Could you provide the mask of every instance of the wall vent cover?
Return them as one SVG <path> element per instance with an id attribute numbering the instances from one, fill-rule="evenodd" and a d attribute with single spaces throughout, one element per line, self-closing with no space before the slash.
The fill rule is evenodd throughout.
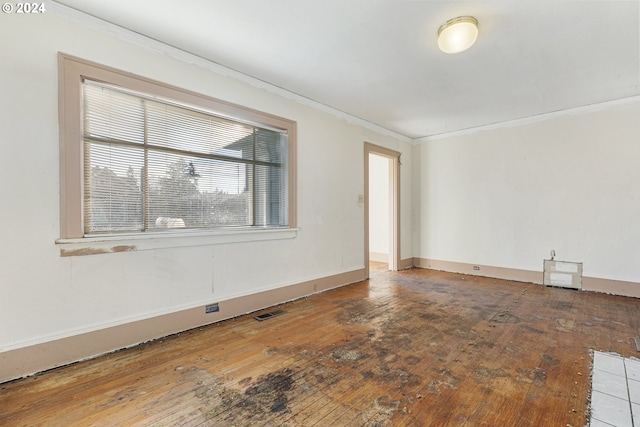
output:
<path id="1" fill-rule="evenodd" d="M 582 280 L 582 263 L 558 261 L 554 260 L 544 260 L 544 277 L 543 281 L 544 285 L 576 289 L 580 290 L 582 287 L 581 278 Z"/>

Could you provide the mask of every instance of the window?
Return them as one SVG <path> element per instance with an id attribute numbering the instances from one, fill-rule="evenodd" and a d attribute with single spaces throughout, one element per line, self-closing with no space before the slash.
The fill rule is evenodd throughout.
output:
<path id="1" fill-rule="evenodd" d="M 83 84 L 84 214 L 84 234 L 141 231 L 174 228 L 211 228 L 237 226 L 287 226 L 286 198 L 287 132 L 254 126 L 99 83 L 85 79 Z"/>
<path id="2" fill-rule="evenodd" d="M 235 105 L 61 54 L 60 58 L 61 187 L 61 238 L 71 238 L 190 229 L 209 230 L 290 228 L 295 226 L 295 122 Z"/>

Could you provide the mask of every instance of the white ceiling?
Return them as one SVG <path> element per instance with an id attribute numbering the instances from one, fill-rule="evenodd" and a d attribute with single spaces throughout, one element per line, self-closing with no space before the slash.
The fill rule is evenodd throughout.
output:
<path id="1" fill-rule="evenodd" d="M 497 1 L 407 0 L 59 0 L 57 2 L 227 67 L 410 138 L 420 138 L 640 95 L 640 0 L 503 0 Z M 460 15 L 473 15 L 479 20 L 480 35 L 477 43 L 468 51 L 453 56 L 437 50 L 437 28 L 447 20 Z"/>

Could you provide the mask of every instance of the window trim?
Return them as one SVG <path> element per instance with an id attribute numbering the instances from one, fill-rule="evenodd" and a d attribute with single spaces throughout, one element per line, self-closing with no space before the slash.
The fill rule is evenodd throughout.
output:
<path id="1" fill-rule="evenodd" d="M 243 242 L 254 233 L 263 233 L 267 230 L 295 230 L 297 226 L 296 209 L 296 163 L 297 153 L 296 136 L 297 122 L 221 100 L 86 60 L 59 52 L 58 56 L 59 76 L 59 126 L 60 148 L 60 239 L 56 242 L 76 245 L 83 240 L 97 242 L 96 237 L 86 237 L 84 232 L 83 213 L 83 178 L 82 97 L 82 86 L 84 79 L 88 79 L 109 84 L 179 102 L 209 111 L 220 116 L 286 131 L 288 136 L 288 225 L 284 227 L 256 227 L 233 233 L 222 228 L 202 231 L 198 233 L 180 232 L 171 233 L 161 232 L 146 232 L 140 234 L 149 234 L 156 238 L 160 238 L 164 235 L 175 240 L 176 235 L 190 237 L 210 234 L 217 236 L 241 235 Z M 130 238 L 134 240 L 141 239 L 136 235 L 127 235 L 112 238 L 118 241 L 124 241 Z M 269 233 L 275 237 L 279 233 Z"/>

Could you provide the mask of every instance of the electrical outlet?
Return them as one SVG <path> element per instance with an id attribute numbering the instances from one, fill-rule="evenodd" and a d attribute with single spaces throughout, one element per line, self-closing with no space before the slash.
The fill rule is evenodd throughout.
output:
<path id="1" fill-rule="evenodd" d="M 219 305 L 218 303 L 214 303 L 214 304 L 207 305 L 205 308 L 205 313 L 209 313 L 218 312 L 219 310 Z"/>
<path id="2" fill-rule="evenodd" d="M 475 271 L 479 271 L 480 269 L 480 267 L 478 266 L 473 266 L 473 270 Z"/>

